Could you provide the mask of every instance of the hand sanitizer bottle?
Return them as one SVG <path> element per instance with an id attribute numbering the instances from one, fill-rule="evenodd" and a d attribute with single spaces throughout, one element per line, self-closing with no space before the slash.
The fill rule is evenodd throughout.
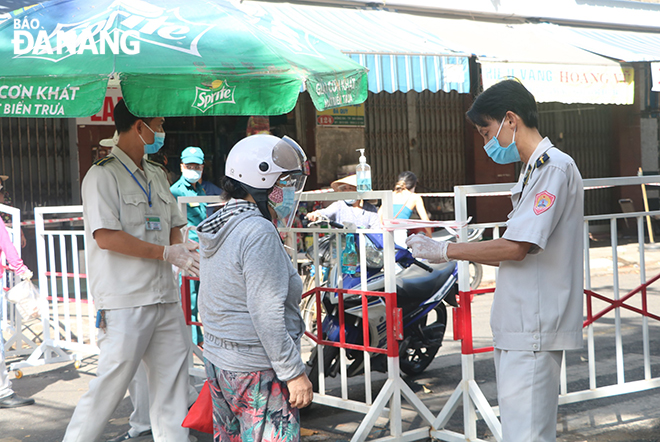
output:
<path id="1" fill-rule="evenodd" d="M 356 273 L 358 262 L 358 255 L 356 250 L 355 239 L 353 234 L 346 234 L 346 245 L 343 251 L 342 256 L 341 262 L 342 266 L 342 273 L 348 274 L 352 275 Z"/>
<path id="2" fill-rule="evenodd" d="M 372 190 L 371 177 L 371 170 L 370 166 L 366 162 L 366 158 L 364 154 L 364 149 L 357 149 L 357 151 L 361 152 L 361 156 L 359 158 L 359 163 L 356 167 L 356 171 L 357 189 L 358 192 L 366 192 Z"/>

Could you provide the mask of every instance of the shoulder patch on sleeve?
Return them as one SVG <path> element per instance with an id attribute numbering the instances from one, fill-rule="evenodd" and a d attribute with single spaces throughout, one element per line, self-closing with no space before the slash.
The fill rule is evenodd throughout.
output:
<path id="1" fill-rule="evenodd" d="M 536 164 L 536 168 L 538 168 L 542 166 L 543 164 L 547 163 L 550 159 L 549 155 L 546 153 L 545 152 L 542 156 L 537 159 Z"/>
<path id="2" fill-rule="evenodd" d="M 103 166 L 113 161 L 116 158 L 113 156 L 106 156 L 106 157 L 96 160 L 92 165 Z"/>
<path id="3" fill-rule="evenodd" d="M 550 209 L 554 202 L 556 198 L 556 196 L 552 194 L 547 191 L 543 191 L 535 195 L 533 210 L 536 215 L 539 215 Z"/>

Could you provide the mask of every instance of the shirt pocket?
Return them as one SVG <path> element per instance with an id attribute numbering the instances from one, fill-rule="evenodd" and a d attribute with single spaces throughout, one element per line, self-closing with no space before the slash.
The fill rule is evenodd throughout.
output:
<path id="1" fill-rule="evenodd" d="M 176 203 L 173 196 L 165 192 L 159 191 L 157 193 L 162 210 L 158 210 L 158 214 L 161 218 L 162 231 L 169 232 L 171 228 L 172 211 L 176 208 Z"/>
<path id="2" fill-rule="evenodd" d="M 121 195 L 123 203 L 121 219 L 122 225 L 133 226 L 143 225 L 145 221 L 144 217 L 148 206 L 147 196 L 139 193 L 122 193 Z"/>

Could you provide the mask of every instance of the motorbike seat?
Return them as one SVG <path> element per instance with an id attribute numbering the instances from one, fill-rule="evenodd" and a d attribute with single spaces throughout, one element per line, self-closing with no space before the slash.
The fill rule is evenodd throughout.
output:
<path id="1" fill-rule="evenodd" d="M 456 265 L 454 262 L 439 264 L 430 264 L 434 271 L 431 273 L 415 265 L 413 265 L 399 273 L 397 276 L 397 293 L 401 303 L 405 303 L 409 301 L 418 301 L 427 299 L 432 295 L 439 290 L 451 275 Z"/>

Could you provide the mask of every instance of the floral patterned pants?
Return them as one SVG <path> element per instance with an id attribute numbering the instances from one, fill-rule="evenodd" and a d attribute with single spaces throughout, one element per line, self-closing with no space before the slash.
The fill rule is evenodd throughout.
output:
<path id="1" fill-rule="evenodd" d="M 205 359 L 205 367 L 213 403 L 213 442 L 298 442 L 300 438 L 300 427 L 299 410 L 289 405 L 289 393 L 285 382 L 280 381 L 273 370 L 250 372 L 236 372 L 223 370 L 216 367 L 209 361 Z"/>

